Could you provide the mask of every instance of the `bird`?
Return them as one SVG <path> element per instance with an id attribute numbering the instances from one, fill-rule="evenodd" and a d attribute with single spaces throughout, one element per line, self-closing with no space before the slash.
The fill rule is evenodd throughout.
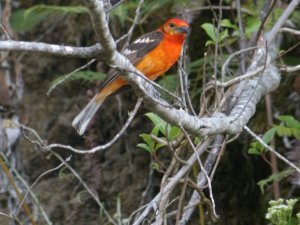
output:
<path id="1" fill-rule="evenodd" d="M 153 80 L 161 76 L 173 66 L 177 61 L 179 59 L 184 42 L 190 30 L 190 26 L 185 20 L 178 18 L 170 18 L 157 29 L 138 38 L 132 43 L 127 46 L 121 53 L 135 66 L 137 70 L 144 74 L 148 79 Z M 86 130 L 90 122 L 102 104 L 109 96 L 114 94 L 121 88 L 129 84 L 127 82 L 119 73 L 116 69 L 112 68 L 109 71 L 107 76 L 100 86 L 98 92 L 78 115 L 73 120 L 72 125 L 79 135 L 82 135 Z"/>

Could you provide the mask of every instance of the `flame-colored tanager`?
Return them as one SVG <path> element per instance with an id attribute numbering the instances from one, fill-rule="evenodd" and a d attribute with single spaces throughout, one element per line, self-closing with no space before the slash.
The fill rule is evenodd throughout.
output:
<path id="1" fill-rule="evenodd" d="M 186 36 L 189 30 L 189 26 L 187 22 L 181 19 L 173 18 L 168 20 L 160 27 L 156 30 L 142 36 L 126 47 L 122 53 L 122 54 L 128 58 L 133 65 L 149 79 L 153 80 L 164 74 L 178 60 Z M 117 70 L 111 69 L 100 87 L 99 91 L 86 106 L 76 117 L 73 121 L 72 125 L 81 136 L 84 133 L 90 121 L 106 98 L 114 93 L 119 89 L 127 84 L 126 80 L 120 76 Z"/>

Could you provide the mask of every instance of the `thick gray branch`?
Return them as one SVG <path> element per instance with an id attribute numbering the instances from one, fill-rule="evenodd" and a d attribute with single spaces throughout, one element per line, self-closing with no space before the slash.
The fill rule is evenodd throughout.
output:
<path id="1" fill-rule="evenodd" d="M 86 2 L 90 10 L 91 18 L 93 25 L 93 27 L 97 35 L 99 42 L 104 46 L 102 47 L 106 50 L 104 54 L 105 60 L 111 60 L 116 51 L 116 44 L 110 32 L 107 20 L 106 19 L 106 14 L 104 9 L 104 5 L 103 1 L 97 0 L 90 0 Z"/>
<path id="2" fill-rule="evenodd" d="M 100 44 L 96 44 L 92 46 L 88 47 L 76 47 L 57 45 L 53 44 L 49 44 L 38 42 L 28 42 L 20 41 L 6 40 L 4 41 L 0 41 L 0 51 L 23 51 L 30 52 L 43 53 L 55 55 L 60 56 L 76 57 L 85 58 L 91 58 L 95 57 L 100 54 L 101 54 L 102 50 L 102 48 Z"/>
<path id="3" fill-rule="evenodd" d="M 220 113 L 213 115 L 212 117 L 200 118 L 191 115 L 180 109 L 179 110 L 171 107 L 165 107 L 166 103 L 159 104 L 150 97 L 145 90 L 144 95 L 146 106 L 169 123 L 177 125 L 182 125 L 185 129 L 191 133 L 204 135 L 208 135 L 220 133 L 230 133 L 235 134 L 241 132 L 244 125 L 248 122 L 255 112 L 256 105 L 265 94 L 277 88 L 280 82 L 280 75 L 276 67 L 269 65 L 262 73 L 260 76 L 250 80 L 242 82 L 239 86 L 245 86 L 234 107 L 230 114 L 227 116 Z M 142 79 L 134 79 L 140 83 L 139 87 L 148 87 Z M 132 79 L 132 77 L 128 75 L 128 79 Z"/>

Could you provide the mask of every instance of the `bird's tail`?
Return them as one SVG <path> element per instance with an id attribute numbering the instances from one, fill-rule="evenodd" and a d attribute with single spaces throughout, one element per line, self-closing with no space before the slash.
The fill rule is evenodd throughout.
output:
<path id="1" fill-rule="evenodd" d="M 97 95 L 93 97 L 93 98 L 86 106 L 74 119 L 72 123 L 72 125 L 75 129 L 79 135 L 82 135 L 85 131 L 91 120 L 106 98 L 106 96 L 102 96 L 100 97 Z"/>

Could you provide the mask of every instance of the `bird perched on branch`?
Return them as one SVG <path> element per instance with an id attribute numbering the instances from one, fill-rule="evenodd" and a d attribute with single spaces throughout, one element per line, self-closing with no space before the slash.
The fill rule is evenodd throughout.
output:
<path id="1" fill-rule="evenodd" d="M 150 80 L 154 80 L 165 73 L 173 65 L 174 65 L 179 58 L 184 41 L 189 30 L 189 26 L 187 22 L 181 19 L 173 18 L 168 20 L 160 27 L 156 30 L 142 36 L 126 47 L 122 53 L 125 56 L 129 59 L 132 64 Z M 126 80 L 120 75 L 116 69 L 111 69 L 100 87 L 99 91 L 86 106 L 76 117 L 73 121 L 72 125 L 81 136 L 84 133 L 90 121 L 107 97 L 111 95 L 127 84 Z"/>

